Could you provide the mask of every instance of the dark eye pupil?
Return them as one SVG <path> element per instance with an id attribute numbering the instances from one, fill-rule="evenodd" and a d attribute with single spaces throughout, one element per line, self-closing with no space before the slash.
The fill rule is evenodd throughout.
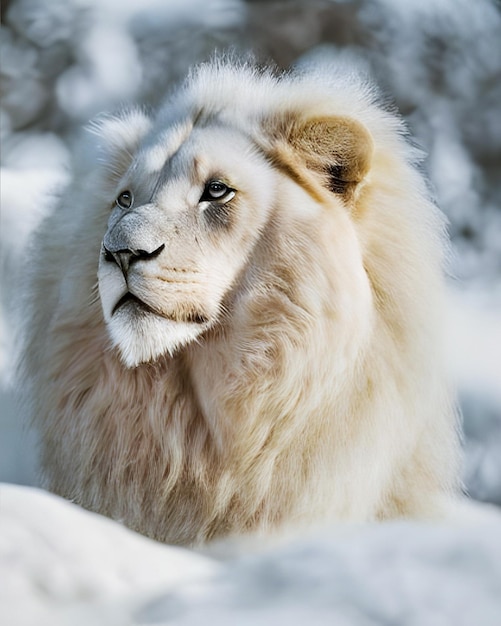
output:
<path id="1" fill-rule="evenodd" d="M 235 196 L 236 191 L 224 183 L 219 180 L 215 179 L 214 180 L 210 180 L 206 183 L 201 197 L 199 202 L 213 202 L 216 204 L 222 204 L 231 200 Z"/>
<path id="2" fill-rule="evenodd" d="M 220 182 L 212 181 L 209 185 L 208 190 L 211 197 L 216 198 L 220 198 L 224 196 L 228 190 L 227 186 Z"/>
<path id="3" fill-rule="evenodd" d="M 123 191 L 118 197 L 116 203 L 122 208 L 126 208 L 126 209 L 131 207 L 133 200 L 133 196 L 131 192 L 129 191 Z"/>

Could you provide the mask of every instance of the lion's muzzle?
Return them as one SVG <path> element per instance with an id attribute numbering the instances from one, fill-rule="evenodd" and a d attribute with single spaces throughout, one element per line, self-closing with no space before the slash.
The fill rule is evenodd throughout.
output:
<path id="1" fill-rule="evenodd" d="M 120 268 L 126 279 L 129 268 L 134 262 L 147 260 L 155 258 L 164 250 L 166 244 L 162 244 L 150 252 L 146 250 L 140 249 L 121 248 L 114 250 L 112 245 L 108 242 L 106 242 L 106 236 L 103 245 L 104 253 L 104 257 L 107 262 L 116 263 Z"/>

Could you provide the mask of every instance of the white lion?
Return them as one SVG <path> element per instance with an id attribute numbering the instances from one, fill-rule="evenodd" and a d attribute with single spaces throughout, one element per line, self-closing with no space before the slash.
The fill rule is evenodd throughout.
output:
<path id="1" fill-rule="evenodd" d="M 98 127 L 104 163 L 85 177 L 78 176 L 61 203 L 36 234 L 33 253 L 32 302 L 26 327 L 25 376 L 31 387 L 34 420 L 42 434 L 42 457 L 48 488 L 82 505 L 117 519 L 151 537 L 178 544 L 197 545 L 215 538 L 252 532 L 266 534 L 329 520 L 371 520 L 438 516 L 457 487 L 457 438 L 454 412 L 444 374 L 441 345 L 443 221 L 429 197 L 399 119 L 378 106 L 372 89 L 354 78 L 309 70 L 279 76 L 244 65 L 215 62 L 199 67 L 154 117 L 137 110 L 103 120 Z"/>

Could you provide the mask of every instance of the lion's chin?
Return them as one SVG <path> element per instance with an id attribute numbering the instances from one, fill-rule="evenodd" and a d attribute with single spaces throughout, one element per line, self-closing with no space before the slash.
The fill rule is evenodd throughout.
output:
<path id="1" fill-rule="evenodd" d="M 165 355 L 173 356 L 179 350 L 194 340 L 207 328 L 208 324 L 201 324 L 171 320 L 152 313 L 147 314 L 143 313 L 138 314 L 133 307 L 124 306 L 108 320 L 107 325 L 112 344 L 118 348 L 122 361 L 126 367 L 132 368 L 144 363 L 150 363 Z"/>

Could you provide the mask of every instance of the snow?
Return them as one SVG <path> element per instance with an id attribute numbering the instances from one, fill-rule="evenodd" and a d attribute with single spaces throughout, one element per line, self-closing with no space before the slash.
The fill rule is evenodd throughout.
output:
<path id="1" fill-rule="evenodd" d="M 374 75 L 404 115 L 417 142 L 430 155 L 425 164 L 439 203 L 449 219 L 453 250 L 447 317 L 447 341 L 451 373 L 457 384 L 464 425 L 464 482 L 471 497 L 501 506 L 501 117 L 501 14 L 498 3 L 488 0 L 453 0 L 402 2 L 395 0 L 298 0 L 294 2 L 225 0 L 9 0 L 2 8 L 0 85 L 1 89 L 0 338 L 0 480 L 31 485 L 37 484 L 36 435 L 29 430 L 15 402 L 22 393 L 16 386 L 12 366 L 16 318 L 12 304 L 18 297 L 22 260 L 30 233 L 51 208 L 59 188 L 67 182 L 74 146 L 82 150 L 78 130 L 97 114 L 131 103 L 151 106 L 198 61 L 208 58 L 217 49 L 251 50 L 259 59 L 271 58 L 280 66 L 328 55 L 345 57 Z M 35 489 L 3 485 L 0 489 L 0 562 L 1 623 L 54 625 L 175 623 L 262 624 L 496 624 L 501 613 L 499 520 L 463 524 L 423 525 L 404 522 L 352 528 L 324 529 L 315 536 L 298 538 L 272 550 L 221 561 L 153 543 L 113 523 Z"/>
<path id="2" fill-rule="evenodd" d="M 0 569 L 3 582 L 0 591 L 2 624 L 35 624 L 39 625 L 56 623 L 67 624 L 88 623 L 90 603 L 96 605 L 96 616 L 101 605 L 113 598 L 126 599 L 132 594 L 137 598 L 160 590 L 164 593 L 172 587 L 187 581 L 201 580 L 217 571 L 218 565 L 207 558 L 181 549 L 158 544 L 126 529 L 117 523 L 82 509 L 53 495 L 33 488 L 2 484 L 0 488 Z"/>
<path id="3" fill-rule="evenodd" d="M 0 485 L 0 575 L 3 581 L 0 591 L 0 617 L 5 624 L 50 626 L 161 624 L 188 626 L 216 623 L 223 626 L 330 624 L 368 626 L 375 624 L 492 625 L 498 624 L 501 607 L 501 512 L 481 512 L 475 523 L 467 522 L 435 525 L 402 522 L 321 529 L 309 537 L 289 538 L 280 547 L 247 553 L 223 561 L 210 556 L 159 544 L 135 534 L 115 522 L 86 511 L 51 494 L 31 488 Z"/>

